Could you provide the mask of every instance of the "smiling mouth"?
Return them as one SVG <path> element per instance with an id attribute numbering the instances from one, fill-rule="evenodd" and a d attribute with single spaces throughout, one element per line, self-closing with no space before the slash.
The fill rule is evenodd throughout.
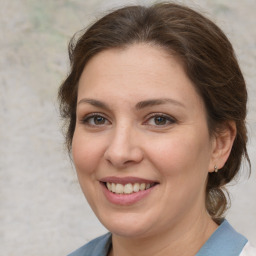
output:
<path id="1" fill-rule="evenodd" d="M 158 184 L 156 183 L 133 183 L 135 184 L 130 183 L 124 184 L 107 182 L 103 182 L 107 189 L 111 192 L 117 194 L 129 194 L 136 193 L 140 191 L 144 191 L 151 188 L 156 185 Z"/>

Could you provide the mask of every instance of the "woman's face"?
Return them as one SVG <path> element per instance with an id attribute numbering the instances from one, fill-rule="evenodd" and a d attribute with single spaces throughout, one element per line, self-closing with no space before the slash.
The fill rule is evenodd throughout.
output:
<path id="1" fill-rule="evenodd" d="M 185 225 L 190 221 L 206 213 L 205 204 L 205 190 L 208 172 L 213 170 L 214 163 L 212 159 L 214 142 L 209 135 L 204 104 L 186 75 L 180 61 L 169 55 L 163 50 L 157 47 L 144 44 L 136 44 L 124 49 L 112 49 L 104 51 L 93 57 L 86 66 L 79 81 L 76 128 L 74 134 L 72 148 L 73 157 L 79 181 L 84 194 L 93 210 L 102 223 L 114 234 L 129 237 L 144 237 L 160 233 L 180 225 Z"/>

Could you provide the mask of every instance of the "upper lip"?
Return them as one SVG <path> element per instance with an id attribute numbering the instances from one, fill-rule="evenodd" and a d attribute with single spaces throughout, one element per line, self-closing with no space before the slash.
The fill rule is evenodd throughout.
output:
<path id="1" fill-rule="evenodd" d="M 145 179 L 143 178 L 129 176 L 127 177 L 121 177 L 111 176 L 107 176 L 109 177 L 105 177 L 101 179 L 100 178 L 100 182 L 102 182 L 107 183 L 105 182 L 112 183 L 124 184 L 133 183 L 131 184 L 138 183 L 148 183 L 152 184 L 153 183 L 157 183 L 157 181 Z"/>

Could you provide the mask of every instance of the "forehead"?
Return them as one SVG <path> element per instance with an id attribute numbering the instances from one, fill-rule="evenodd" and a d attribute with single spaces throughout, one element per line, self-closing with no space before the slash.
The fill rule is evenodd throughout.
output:
<path id="1" fill-rule="evenodd" d="M 140 99 L 156 97 L 165 98 L 169 96 L 183 102 L 188 102 L 202 101 L 197 93 L 193 84 L 188 77 L 185 72 L 181 61 L 175 56 L 170 55 L 167 51 L 157 46 L 153 46 L 148 44 L 135 44 L 125 48 L 119 49 L 111 49 L 100 52 L 89 61 L 85 67 L 79 81 L 78 101 L 79 98 L 93 95 L 95 97 L 106 98 L 106 96 L 114 94 L 120 98 L 129 95 L 131 101 L 136 95 L 136 98 L 141 97 Z"/>

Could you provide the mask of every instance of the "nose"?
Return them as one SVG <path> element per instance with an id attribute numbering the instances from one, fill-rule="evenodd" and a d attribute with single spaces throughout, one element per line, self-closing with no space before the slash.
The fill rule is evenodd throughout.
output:
<path id="1" fill-rule="evenodd" d="M 132 127 L 128 127 L 122 126 L 124 127 L 117 127 L 113 132 L 108 145 L 104 154 L 105 159 L 113 166 L 119 169 L 125 168 L 128 166 L 139 163 L 143 160 L 143 151 L 139 142 L 140 141 L 139 136 L 136 132 Z"/>

